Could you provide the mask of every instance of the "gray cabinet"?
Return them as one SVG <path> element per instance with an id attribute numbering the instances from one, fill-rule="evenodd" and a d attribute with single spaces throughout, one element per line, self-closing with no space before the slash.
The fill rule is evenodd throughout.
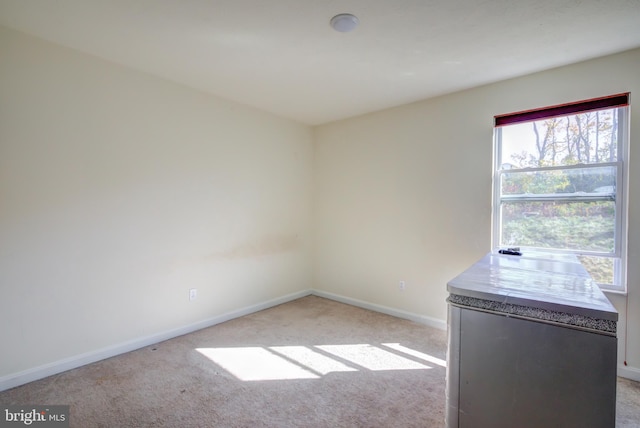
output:
<path id="1" fill-rule="evenodd" d="M 544 270 L 536 269 L 538 265 L 521 260 L 497 259 L 492 254 L 449 283 L 449 340 L 447 378 L 447 405 L 446 420 L 448 428 L 524 428 L 553 427 L 564 428 L 615 427 L 615 416 L 617 351 L 616 327 L 617 313 L 595 285 L 576 265 L 546 264 Z M 591 297 L 576 297 L 573 310 L 569 300 L 554 298 L 548 291 L 568 284 L 574 289 L 579 284 Z M 529 294 L 520 283 L 516 294 L 508 283 L 516 278 L 534 288 Z M 487 288 L 480 285 L 486 273 Z M 506 279 L 501 287 L 499 278 Z"/>

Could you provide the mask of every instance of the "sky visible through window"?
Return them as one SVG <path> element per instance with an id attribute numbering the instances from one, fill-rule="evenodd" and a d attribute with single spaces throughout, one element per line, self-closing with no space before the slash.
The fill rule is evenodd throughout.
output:
<path id="1" fill-rule="evenodd" d="M 502 140 L 500 165 L 511 164 L 511 168 L 541 167 L 605 162 L 617 160 L 617 131 L 618 109 L 607 109 L 583 113 L 509 125 L 497 128 L 496 132 L 501 132 Z"/>

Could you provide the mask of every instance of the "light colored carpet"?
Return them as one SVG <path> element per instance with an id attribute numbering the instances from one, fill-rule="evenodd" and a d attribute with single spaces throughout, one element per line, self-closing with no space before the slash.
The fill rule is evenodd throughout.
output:
<path id="1" fill-rule="evenodd" d="M 407 321 L 313 296 L 309 296 L 295 301 L 132 352 L 60 374 L 0 393 L 0 404 L 71 404 L 71 426 L 80 428 L 105 427 L 444 427 L 445 369 L 446 336 L 445 332 Z M 618 379 L 617 427 L 640 427 L 640 385 L 635 382 Z"/>

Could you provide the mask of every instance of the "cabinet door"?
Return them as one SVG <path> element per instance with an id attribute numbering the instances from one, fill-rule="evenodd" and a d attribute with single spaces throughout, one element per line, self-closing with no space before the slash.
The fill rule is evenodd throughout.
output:
<path id="1" fill-rule="evenodd" d="M 521 428 L 558 427 L 564 428 L 615 427 L 615 419 L 617 338 L 610 336 L 471 310 L 462 310 L 460 321 L 459 428 Z"/>

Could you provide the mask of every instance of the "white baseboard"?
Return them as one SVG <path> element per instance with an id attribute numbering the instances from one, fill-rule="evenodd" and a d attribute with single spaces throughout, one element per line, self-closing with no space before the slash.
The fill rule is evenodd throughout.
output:
<path id="1" fill-rule="evenodd" d="M 640 369 L 638 368 L 628 366 L 620 365 L 619 364 L 617 372 L 619 377 L 621 377 L 635 381 L 640 382 Z"/>
<path id="2" fill-rule="evenodd" d="M 412 321 L 445 331 L 447 327 L 446 321 L 396 309 L 315 289 L 298 292 L 229 312 L 225 314 L 175 329 L 129 341 L 108 347 L 67 358 L 12 374 L 0 377 L 0 392 L 5 390 L 98 361 L 148 346 L 224 322 L 253 313 L 310 295 L 321 297 L 358 307 Z M 640 382 L 640 368 L 620 365 L 618 369 L 618 376 Z"/>
<path id="3" fill-rule="evenodd" d="M 396 309 L 364 301 L 343 296 L 314 289 L 311 293 L 314 295 L 358 307 L 382 313 L 400 318 L 409 320 L 435 328 L 442 330 L 447 330 L 447 325 L 446 321 Z"/>
<path id="4" fill-rule="evenodd" d="M 313 290 L 304 290 L 240 309 L 192 324 L 156 334 L 136 339 L 67 358 L 12 374 L 0 377 L 0 391 L 2 391 L 53 375 L 144 347 L 221 323 L 310 295 Z"/>

